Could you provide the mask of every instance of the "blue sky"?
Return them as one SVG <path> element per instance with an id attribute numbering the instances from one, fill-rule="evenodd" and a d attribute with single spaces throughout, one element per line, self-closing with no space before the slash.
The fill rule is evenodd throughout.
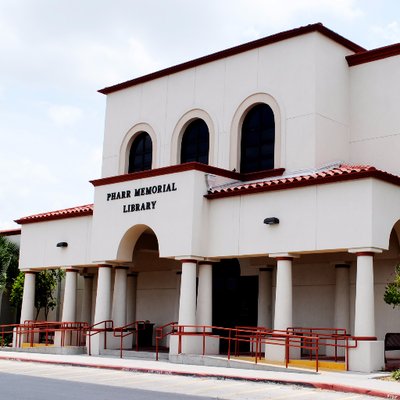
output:
<path id="1" fill-rule="evenodd" d="M 88 180 L 100 177 L 104 116 L 106 96 L 96 93 L 98 89 L 213 52 L 285 30 L 320 21 L 329 28 L 364 47 L 370 49 L 400 42 L 400 0 L 146 0 L 1 0 L 0 5 L 0 187 L 0 230 L 19 227 L 12 220 L 31 214 L 91 203 L 93 199 L 93 189 Z"/>

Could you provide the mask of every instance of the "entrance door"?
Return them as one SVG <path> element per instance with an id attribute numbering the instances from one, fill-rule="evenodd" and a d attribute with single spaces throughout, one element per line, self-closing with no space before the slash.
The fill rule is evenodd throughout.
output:
<path id="1" fill-rule="evenodd" d="M 213 266 L 213 325 L 218 327 L 231 328 L 238 326 L 257 326 L 258 301 L 258 276 L 240 276 L 240 266 L 237 259 L 226 259 Z M 227 352 L 228 344 L 227 340 L 221 340 L 220 345 L 220 353 Z M 227 333 L 222 330 L 218 330 L 218 334 L 222 336 L 227 336 Z"/>

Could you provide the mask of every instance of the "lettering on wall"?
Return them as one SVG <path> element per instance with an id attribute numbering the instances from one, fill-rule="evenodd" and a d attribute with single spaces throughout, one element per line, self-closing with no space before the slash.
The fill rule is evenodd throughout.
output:
<path id="1" fill-rule="evenodd" d="M 132 199 L 131 203 L 123 204 L 122 209 L 122 213 L 127 213 L 143 211 L 148 210 L 153 210 L 156 208 L 157 200 L 153 200 L 138 202 L 139 198 L 146 196 L 157 194 L 177 191 L 176 182 L 164 184 L 148 186 L 134 189 L 114 192 L 110 192 L 106 194 L 106 201 L 112 201 L 124 199 Z M 136 198 L 136 202 L 133 202 L 133 198 Z"/>

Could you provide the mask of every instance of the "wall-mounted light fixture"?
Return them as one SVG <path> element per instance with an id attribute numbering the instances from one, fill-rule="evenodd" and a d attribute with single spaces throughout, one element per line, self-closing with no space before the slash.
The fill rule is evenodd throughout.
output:
<path id="1" fill-rule="evenodd" d="M 63 248 L 68 247 L 68 243 L 66 242 L 58 242 L 56 246 L 56 247 L 60 247 Z"/>
<path id="2" fill-rule="evenodd" d="M 279 224 L 279 219 L 276 217 L 267 217 L 269 218 L 265 218 L 263 222 L 264 222 L 264 224 L 270 225 Z"/>

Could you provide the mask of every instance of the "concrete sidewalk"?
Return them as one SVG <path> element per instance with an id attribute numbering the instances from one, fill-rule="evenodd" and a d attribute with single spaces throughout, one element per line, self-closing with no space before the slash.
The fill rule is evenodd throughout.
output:
<path id="1" fill-rule="evenodd" d="M 382 380 L 388 373 L 377 373 L 371 374 L 348 372 L 314 372 L 307 370 L 296 369 L 284 370 L 259 370 L 235 368 L 215 367 L 199 365 L 177 364 L 166 361 L 156 361 L 128 358 L 123 359 L 107 356 L 65 355 L 46 354 L 23 352 L 0 351 L 0 359 L 63 365 L 141 372 L 163 374 L 206 377 L 223 379 L 246 380 L 256 382 L 291 384 L 322 389 L 353 393 L 400 400 L 400 382 Z"/>

